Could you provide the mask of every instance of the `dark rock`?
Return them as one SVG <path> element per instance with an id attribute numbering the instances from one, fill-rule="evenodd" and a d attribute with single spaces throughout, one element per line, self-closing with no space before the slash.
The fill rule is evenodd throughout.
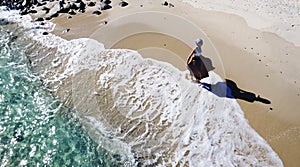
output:
<path id="1" fill-rule="evenodd" d="M 100 9 L 103 10 L 107 10 L 112 8 L 113 7 L 107 4 L 102 4 L 101 6 L 100 4 Z"/>
<path id="2" fill-rule="evenodd" d="M 44 11 L 46 12 L 44 13 L 49 13 L 50 9 L 45 6 L 41 9 Z"/>
<path id="3" fill-rule="evenodd" d="M 119 6 L 124 7 L 125 7 L 129 4 L 127 2 L 123 1 L 122 0 L 119 4 Z"/>
<path id="4" fill-rule="evenodd" d="M 67 19 L 71 19 L 72 17 L 73 16 L 68 16 Z"/>
<path id="5" fill-rule="evenodd" d="M 17 142 L 22 142 L 24 140 L 23 136 L 19 135 L 15 137 L 15 138 Z"/>
<path id="6" fill-rule="evenodd" d="M 117 154 L 114 154 L 113 157 L 115 160 L 119 161 L 123 160 L 122 159 L 121 155 Z"/>
<path id="7" fill-rule="evenodd" d="M 166 1 L 165 1 L 161 4 L 164 6 L 168 6 L 170 4 Z"/>
<path id="8" fill-rule="evenodd" d="M 33 21 L 44 21 L 44 19 L 40 17 L 38 18 L 37 18 Z"/>
<path id="9" fill-rule="evenodd" d="M 97 10 L 98 11 L 94 11 L 93 14 L 98 15 L 102 14 L 101 13 L 101 11 Z"/>
<path id="10" fill-rule="evenodd" d="M 111 0 L 104 0 L 103 3 L 106 4 L 111 4 Z"/>
<path id="11" fill-rule="evenodd" d="M 42 3 L 38 3 L 37 6 L 43 6 L 47 4 L 48 3 L 44 2 Z"/>
<path id="12" fill-rule="evenodd" d="M 62 8 L 56 12 L 60 13 L 68 13 L 70 10 L 70 8 Z"/>
<path id="13" fill-rule="evenodd" d="M 18 37 L 19 36 L 12 36 L 11 39 L 11 41 L 15 41 Z"/>
<path id="14" fill-rule="evenodd" d="M 77 3 L 83 2 L 80 0 L 72 0 L 72 2 Z"/>
<path id="15" fill-rule="evenodd" d="M 52 18 L 60 16 L 59 15 L 59 13 L 55 12 L 57 13 L 55 13 L 49 16 Z"/>
<path id="16" fill-rule="evenodd" d="M 78 10 L 78 12 L 85 13 L 85 10 Z"/>
<path id="17" fill-rule="evenodd" d="M 29 13 L 33 13 L 34 14 L 38 12 L 35 10 L 31 10 L 27 12 Z"/>
<path id="18" fill-rule="evenodd" d="M 71 8 L 71 3 L 69 2 L 68 1 L 67 6 L 66 4 L 64 8 Z"/>
<path id="19" fill-rule="evenodd" d="M 84 13 L 85 12 L 86 4 L 82 2 L 80 2 L 79 6 L 79 10 L 77 11 Z"/>
<path id="20" fill-rule="evenodd" d="M 76 15 L 76 13 L 72 10 L 71 10 L 67 13 L 71 15 Z"/>
<path id="21" fill-rule="evenodd" d="M 50 33 L 46 32 L 43 32 L 43 35 L 48 35 Z"/>
<path id="22" fill-rule="evenodd" d="M 34 5 L 38 4 L 38 0 L 31 0 L 31 3 Z"/>
<path id="23" fill-rule="evenodd" d="M 88 2 L 87 5 L 88 6 L 92 7 L 96 5 L 96 3 L 94 2 Z"/>
<path id="24" fill-rule="evenodd" d="M 63 1 L 65 0 L 60 0 L 59 3 L 59 9 L 63 8 L 64 6 L 62 5 L 67 4 Z"/>
<path id="25" fill-rule="evenodd" d="M 72 3 L 70 7 L 70 9 L 78 10 L 79 8 L 76 4 Z"/>
<path id="26" fill-rule="evenodd" d="M 15 131 L 14 134 L 14 136 L 17 142 L 20 142 L 24 140 L 24 138 L 21 133 L 23 132 Z"/>
<path id="27" fill-rule="evenodd" d="M 53 18 L 51 17 L 46 17 L 45 20 L 51 20 Z"/>
<path id="28" fill-rule="evenodd" d="M 20 11 L 20 15 L 25 15 L 29 13 L 27 9 Z"/>
<path id="29" fill-rule="evenodd" d="M 0 25 L 8 25 L 9 23 L 9 21 L 5 19 L 0 19 Z"/>

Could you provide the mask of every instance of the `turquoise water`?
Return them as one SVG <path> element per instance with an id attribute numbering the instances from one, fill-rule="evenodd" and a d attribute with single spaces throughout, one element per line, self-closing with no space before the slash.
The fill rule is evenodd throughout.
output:
<path id="1" fill-rule="evenodd" d="M 51 96 L 51 94 L 43 85 L 43 84 L 30 70 L 26 56 L 22 49 L 18 48 L 14 43 L 8 31 L 3 29 L 0 24 L 0 162 L 1 166 L 112 166 L 117 165 L 110 162 L 111 156 L 91 139 L 74 114 L 70 109 L 64 107 L 58 100 Z"/>

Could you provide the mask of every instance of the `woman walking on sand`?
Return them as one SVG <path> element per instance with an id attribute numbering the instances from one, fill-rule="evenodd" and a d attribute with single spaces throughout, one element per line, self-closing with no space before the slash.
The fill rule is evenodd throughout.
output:
<path id="1" fill-rule="evenodd" d="M 199 38 L 195 41 L 196 47 L 192 52 L 188 58 L 187 63 L 187 68 L 189 69 L 192 81 L 197 82 L 195 83 L 200 83 L 200 80 L 203 78 L 208 77 L 208 72 L 205 66 L 205 65 L 201 59 L 202 55 L 202 50 L 201 48 L 203 44 L 203 40 Z"/>

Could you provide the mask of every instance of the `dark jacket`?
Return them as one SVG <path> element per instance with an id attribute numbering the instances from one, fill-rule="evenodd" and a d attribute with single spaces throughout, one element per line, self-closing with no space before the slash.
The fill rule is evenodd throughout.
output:
<path id="1" fill-rule="evenodd" d="M 200 56 L 194 56 L 190 62 L 189 61 L 187 65 L 189 70 L 192 73 L 196 79 L 200 80 L 204 78 L 209 76 L 208 73 L 208 71 Z"/>

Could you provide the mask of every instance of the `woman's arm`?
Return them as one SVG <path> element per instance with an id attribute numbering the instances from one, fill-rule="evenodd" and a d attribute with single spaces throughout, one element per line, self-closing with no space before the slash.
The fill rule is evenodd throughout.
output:
<path id="1" fill-rule="evenodd" d="M 190 60 L 191 59 L 193 54 L 194 54 L 195 50 L 195 48 L 191 53 L 187 60 L 187 64 L 189 64 Z"/>

